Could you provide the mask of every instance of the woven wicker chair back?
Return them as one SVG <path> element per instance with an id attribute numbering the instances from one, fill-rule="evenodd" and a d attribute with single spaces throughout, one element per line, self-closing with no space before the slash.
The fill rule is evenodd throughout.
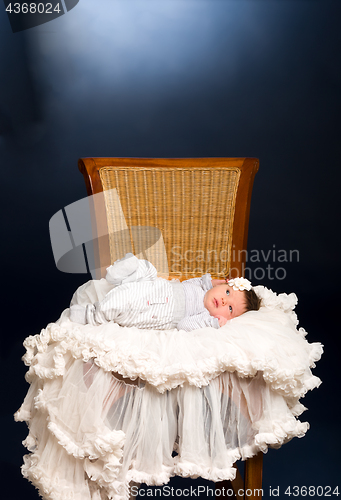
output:
<path id="1" fill-rule="evenodd" d="M 254 176 L 258 168 L 258 160 L 252 159 L 215 158 L 209 159 L 168 159 L 88 158 L 79 160 L 79 166 L 85 178 L 89 195 L 102 193 L 101 197 L 95 196 L 93 222 L 97 247 L 95 254 L 99 276 L 103 276 L 106 267 L 129 252 L 153 262 L 160 276 L 171 278 L 188 279 L 210 272 L 213 277 L 242 276 L 245 265 L 245 254 L 251 193 Z"/>

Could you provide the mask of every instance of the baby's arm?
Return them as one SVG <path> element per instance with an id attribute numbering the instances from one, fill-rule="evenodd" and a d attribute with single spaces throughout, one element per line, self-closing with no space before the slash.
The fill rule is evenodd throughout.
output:
<path id="1" fill-rule="evenodd" d="M 193 331 L 191 330 L 199 329 L 205 327 L 212 327 L 217 329 L 220 327 L 218 319 L 211 316 L 208 311 L 204 311 L 198 314 L 190 316 L 187 316 L 180 321 L 177 326 L 177 330 Z"/>
<path id="2" fill-rule="evenodd" d="M 189 283 L 198 286 L 204 290 L 205 292 L 213 287 L 213 286 L 210 273 L 206 273 L 206 274 L 202 276 L 197 278 L 193 278 L 186 280 L 183 281 L 183 283 Z"/>
<path id="3" fill-rule="evenodd" d="M 186 282 L 190 282 L 194 284 L 199 286 L 206 291 L 212 287 L 217 286 L 215 285 L 223 284 L 228 282 L 228 278 L 222 279 L 211 279 L 210 273 L 209 275 L 208 273 L 198 278 L 193 278 L 183 281 Z"/>

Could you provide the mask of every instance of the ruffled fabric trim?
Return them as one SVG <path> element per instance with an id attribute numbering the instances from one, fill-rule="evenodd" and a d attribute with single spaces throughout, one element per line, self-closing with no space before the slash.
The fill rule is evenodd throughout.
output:
<path id="1" fill-rule="evenodd" d="M 78 459 L 88 458 L 90 460 L 95 460 L 109 453 L 112 458 L 110 465 L 110 468 L 119 466 L 119 461 L 122 456 L 122 452 L 125 436 L 122 431 L 110 432 L 109 431 L 104 435 L 97 436 L 95 440 L 87 442 L 87 445 L 80 447 L 74 442 L 53 422 L 49 422 L 48 426 L 47 426 L 50 431 L 57 439 L 59 444 L 65 449 L 68 454 L 73 456 Z"/>
<path id="2" fill-rule="evenodd" d="M 250 312 L 229 322 L 221 329 L 206 328 L 192 332 L 139 330 L 135 328 L 123 328 L 116 324 L 101 325 L 96 327 L 76 325 L 69 321 L 66 310 L 58 324 L 51 324 L 38 335 L 28 337 L 24 343 L 26 350 L 23 360 L 30 367 L 25 377 L 29 383 L 35 375 L 44 380 L 64 375 L 65 369 L 64 355 L 68 352 L 75 358 L 84 360 L 95 359 L 95 363 L 106 371 L 113 371 L 133 380 L 139 378 L 148 382 L 162 392 L 181 386 L 186 382 L 197 387 L 203 387 L 224 371 L 235 372 L 241 377 L 251 377 L 260 371 L 271 388 L 287 398 L 299 398 L 305 395 L 307 391 L 319 386 L 321 381 L 309 371 L 321 357 L 324 347 L 319 343 L 308 344 L 301 331 L 297 331 L 283 311 L 265 309 L 257 312 Z"/>
<path id="3" fill-rule="evenodd" d="M 47 474 L 43 468 L 39 464 L 40 459 L 39 455 L 34 454 L 24 455 L 24 463 L 21 468 L 22 475 L 32 483 L 37 489 L 40 495 L 43 499 L 56 500 L 101 500 L 102 496 L 94 483 L 93 487 L 88 487 L 85 482 L 84 487 L 79 487 L 75 490 L 72 484 L 67 482 L 63 476 L 53 475 Z M 125 500 L 129 499 L 129 492 L 128 483 L 120 481 L 112 480 L 108 479 L 107 483 L 105 483 L 108 499 Z M 92 467 L 92 480 L 95 483 L 99 478 L 98 470 L 94 467 Z M 91 470 L 90 466 L 86 471 L 88 474 Z M 90 493 L 93 489 L 93 494 Z"/>
<path id="4" fill-rule="evenodd" d="M 269 446 L 277 448 L 294 437 L 303 437 L 309 427 L 308 423 L 295 422 L 296 424 L 279 422 L 274 424 L 275 432 L 257 434 L 253 445 L 247 445 L 241 448 L 230 450 L 229 459 L 227 459 L 225 468 L 201 466 L 174 458 L 174 467 L 163 467 L 163 472 L 151 474 L 135 469 L 133 462 L 124 482 L 117 480 L 119 469 L 119 463 L 115 458 L 105 462 L 94 463 L 91 461 L 103 454 L 102 439 L 97 439 L 91 445 L 92 450 L 100 450 L 84 460 L 84 469 L 91 481 L 98 486 L 105 488 L 108 497 L 117 500 L 127 500 L 129 483 L 133 481 L 139 484 L 144 483 L 148 485 L 163 485 L 168 483 L 171 477 L 176 476 L 195 479 L 199 477 L 215 482 L 227 480 L 235 480 L 236 470 L 233 465 L 237 460 L 250 458 L 260 451 L 266 453 Z M 76 492 L 65 482 L 63 477 L 53 476 L 48 475 L 39 465 L 40 456 L 33 453 L 24 457 L 24 464 L 22 468 L 22 474 L 35 485 L 42 497 L 54 500 L 84 500 L 90 497 L 88 488 Z M 90 450 L 83 449 L 82 451 L 67 439 L 56 427 L 48 424 L 50 431 L 58 437 L 58 443 L 65 449 L 68 454 L 72 454 L 76 459 L 83 459 Z M 116 442 L 117 449 L 123 446 L 123 439 Z M 119 454 L 123 453 L 121 448 Z M 109 451 L 108 446 L 105 451 Z"/>
<path id="5" fill-rule="evenodd" d="M 29 454 L 24 456 L 24 463 L 21 468 L 22 475 L 32 483 L 37 489 L 41 497 L 45 499 L 46 498 L 53 500 L 83 500 L 90 499 L 88 492 L 85 487 L 83 491 L 75 492 L 73 486 L 65 483 L 64 478 L 56 475 L 52 477 L 44 471 L 45 470 L 39 466 L 39 456 L 35 454 Z"/>
<path id="6" fill-rule="evenodd" d="M 129 482 L 163 485 L 174 475 L 195 478 L 199 476 L 212 481 L 233 480 L 235 476 L 234 461 L 254 456 L 259 451 L 267 452 L 268 446 L 278 448 L 294 437 L 302 437 L 310 426 L 295 419 L 306 409 L 299 400 L 307 391 L 319 386 L 322 381 L 310 372 L 322 355 L 323 349 L 320 343 L 308 344 L 305 330 L 297 328 L 298 321 L 293 309 L 298 301 L 294 294 L 277 295 L 263 287 L 255 287 L 257 294 L 263 299 L 260 311 L 247 313 L 230 321 L 221 329 L 206 328 L 192 332 L 139 330 L 135 328 L 124 328 L 112 323 L 95 327 L 71 323 L 66 309 L 57 323 L 51 323 L 40 334 L 28 337 L 24 343 L 26 350 L 23 360 L 29 368 L 25 378 L 32 384 L 23 406 L 15 415 L 15 420 L 28 422 L 30 432 L 24 443 L 31 454 L 24 457 L 23 475 L 37 487 L 43 498 L 50 500 L 127 500 Z M 159 433 L 169 432 L 170 426 L 191 430 L 192 419 L 204 412 L 195 424 L 206 440 L 215 439 L 212 450 L 218 443 L 223 457 L 222 464 L 209 466 L 210 458 L 196 461 L 197 456 L 188 443 L 179 445 L 179 456 L 170 461 L 171 450 L 166 461 L 160 460 L 156 471 L 152 468 L 147 471 L 129 455 L 138 435 L 141 443 L 148 443 L 142 454 L 148 454 L 149 438 L 157 432 L 152 423 L 157 422 Z M 258 410 L 250 394 L 246 416 L 239 416 L 238 426 L 249 419 L 246 440 L 239 447 L 224 445 L 230 431 L 222 430 L 223 421 L 218 426 L 216 417 L 221 414 L 216 402 L 226 398 L 225 416 L 230 414 L 236 401 L 240 401 L 236 394 L 239 378 L 247 387 L 255 381 L 260 384 L 262 411 Z M 48 473 L 51 462 L 71 464 L 82 486 L 74 488 L 60 466 Z M 116 426 L 130 404 L 130 416 L 134 414 L 133 427 L 125 431 Z M 118 381 L 110 372 L 117 373 L 132 380 L 140 379 L 149 384 L 137 387 Z M 64 403 L 65 396 L 73 403 L 70 387 L 75 393 L 75 412 Z M 161 408 L 169 420 L 168 427 L 162 427 Z M 74 415 L 81 420 L 84 428 L 74 422 L 69 425 L 69 418 Z M 226 393 L 232 386 L 227 377 L 238 379 L 232 392 Z M 107 385 L 105 391 L 96 399 L 103 380 Z M 177 403 L 181 409 L 177 417 L 171 414 Z M 149 422 L 151 411 L 155 412 L 148 430 L 143 422 Z M 181 414 L 187 422 L 174 421 Z M 89 372 L 83 371 L 86 363 L 92 366 Z M 87 380 L 91 370 L 95 381 Z M 194 398 L 199 412 L 192 409 Z M 192 453 L 193 461 L 188 460 L 187 452 Z M 83 421 L 83 415 L 89 408 L 89 414 Z M 90 391 L 93 399 L 87 404 Z M 164 394 L 172 389 L 174 393 Z M 51 459 L 49 453 L 57 458 Z"/>
<path id="7" fill-rule="evenodd" d="M 221 469 L 214 467 L 200 467 L 192 463 L 180 462 L 174 469 L 174 474 L 182 477 L 195 479 L 199 477 L 210 481 L 217 482 L 228 480 L 233 481 L 236 475 L 236 469 L 232 467 Z"/>

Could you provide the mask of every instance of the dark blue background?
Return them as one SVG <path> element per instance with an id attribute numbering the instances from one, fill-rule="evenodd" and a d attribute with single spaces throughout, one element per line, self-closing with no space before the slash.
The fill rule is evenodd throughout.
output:
<path id="1" fill-rule="evenodd" d="M 25 424 L 14 424 L 12 415 L 20 405 L 28 387 L 24 380 L 25 368 L 21 361 L 23 339 L 56 319 L 68 303 L 75 288 L 87 279 L 86 275 L 63 274 L 56 269 L 50 245 L 48 221 L 59 209 L 86 196 L 84 181 L 77 168 L 77 158 L 87 156 L 181 157 L 251 156 L 260 158 L 260 170 L 256 177 L 252 199 L 248 250 L 299 250 L 299 262 L 285 263 L 285 280 L 263 280 L 264 284 L 279 292 L 296 292 L 299 299 L 298 312 L 301 325 L 309 331 L 308 340 L 324 342 L 327 351 L 314 372 L 323 379 L 323 386 L 306 396 L 304 403 L 310 410 L 300 418 L 311 422 L 311 429 L 303 440 L 296 439 L 279 450 L 271 450 L 265 457 L 264 489 L 267 498 L 269 489 L 279 486 L 282 499 L 286 486 L 303 485 L 337 486 L 339 431 L 337 369 L 339 362 L 339 324 L 336 319 L 339 306 L 339 275 L 340 103 L 340 1 L 319 0 L 82 0 L 70 12 L 44 25 L 14 34 L 4 9 L 0 9 L 0 132 L 2 228 L 1 262 L 3 297 L 1 367 L 3 373 L 1 422 L 3 431 L 2 464 L 4 499 L 22 498 L 37 499 L 39 494 L 19 475 L 24 449 L 20 444 L 26 435 Z"/>

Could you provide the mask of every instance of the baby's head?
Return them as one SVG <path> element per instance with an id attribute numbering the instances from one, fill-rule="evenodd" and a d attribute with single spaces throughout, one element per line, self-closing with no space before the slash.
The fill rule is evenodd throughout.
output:
<path id="1" fill-rule="evenodd" d="M 261 301 L 252 288 L 251 283 L 243 278 L 237 278 L 224 283 L 218 284 L 211 289 L 207 291 L 204 297 L 204 306 L 209 312 L 211 316 L 216 317 L 222 316 L 228 320 L 237 317 L 246 312 L 259 309 Z"/>

